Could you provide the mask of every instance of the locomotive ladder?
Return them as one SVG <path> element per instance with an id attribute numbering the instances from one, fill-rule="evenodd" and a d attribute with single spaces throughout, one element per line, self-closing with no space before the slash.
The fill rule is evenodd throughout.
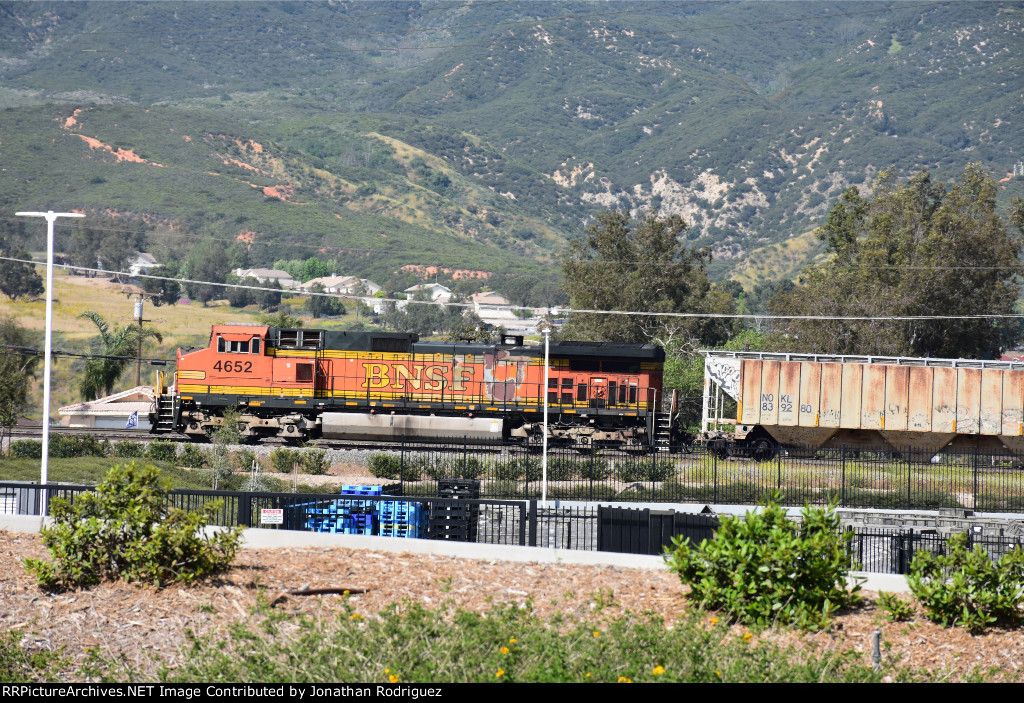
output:
<path id="1" fill-rule="evenodd" d="M 654 443 L 657 451 L 669 451 L 672 439 L 672 425 L 677 413 L 677 392 L 673 390 L 668 411 L 656 415 L 654 433 L 655 431 Z"/>
<path id="2" fill-rule="evenodd" d="M 175 432 L 174 413 L 174 409 L 175 397 L 170 394 L 162 394 L 157 396 L 156 401 L 156 406 L 155 423 L 153 427 L 153 433 Z"/>

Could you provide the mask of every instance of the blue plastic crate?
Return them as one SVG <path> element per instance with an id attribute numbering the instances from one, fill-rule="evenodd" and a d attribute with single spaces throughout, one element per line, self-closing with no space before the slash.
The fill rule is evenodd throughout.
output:
<path id="1" fill-rule="evenodd" d="M 341 495 L 353 495 L 378 496 L 382 494 L 382 486 L 347 485 L 343 485 L 341 491 Z"/>

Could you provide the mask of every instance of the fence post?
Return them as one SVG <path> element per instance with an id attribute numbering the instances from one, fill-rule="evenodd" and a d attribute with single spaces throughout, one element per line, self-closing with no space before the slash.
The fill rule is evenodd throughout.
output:
<path id="1" fill-rule="evenodd" d="M 405 445 L 406 437 L 403 432 L 401 439 L 400 454 L 400 465 L 399 480 L 401 487 L 402 494 L 404 495 L 404 481 L 405 473 L 404 469 L 405 451 Z"/>
<path id="2" fill-rule="evenodd" d="M 906 508 L 909 510 L 912 504 L 911 501 L 911 478 L 912 465 L 910 460 L 907 460 L 907 495 Z"/>
<path id="3" fill-rule="evenodd" d="M 237 520 L 239 525 L 251 527 L 251 513 L 252 493 L 245 492 L 237 495 Z"/>
<path id="4" fill-rule="evenodd" d="M 973 506 L 974 511 L 978 509 L 978 472 L 979 468 L 978 455 L 978 447 L 974 446 L 973 467 L 973 493 L 972 491 L 974 505 Z"/>
<path id="5" fill-rule="evenodd" d="M 718 502 L 718 496 L 717 463 L 718 456 L 717 451 L 712 451 L 713 467 L 713 501 L 716 505 Z"/>
<path id="6" fill-rule="evenodd" d="M 845 474 L 846 466 L 846 456 L 845 445 L 841 445 L 841 499 L 840 504 L 845 507 L 846 505 L 846 478 Z"/>
<path id="7" fill-rule="evenodd" d="M 529 505 L 528 546 L 537 547 L 538 520 L 537 511 L 538 504 L 536 500 L 530 500 Z"/>
<path id="8" fill-rule="evenodd" d="M 590 462 L 589 493 L 589 500 L 593 501 L 594 472 L 595 466 L 594 462 L 595 450 L 593 443 L 590 446 Z"/>
<path id="9" fill-rule="evenodd" d="M 468 436 L 464 435 L 464 446 L 463 461 L 462 476 L 465 477 L 467 468 L 468 442 Z"/>
<path id="10" fill-rule="evenodd" d="M 782 454 L 781 447 L 776 448 L 777 468 L 777 491 L 781 492 L 782 488 Z"/>

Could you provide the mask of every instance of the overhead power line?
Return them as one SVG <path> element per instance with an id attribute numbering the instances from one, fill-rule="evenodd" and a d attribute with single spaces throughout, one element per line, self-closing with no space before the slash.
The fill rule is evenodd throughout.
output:
<path id="1" fill-rule="evenodd" d="M 510 305 L 496 306 L 498 310 L 517 311 L 528 311 L 535 314 L 556 314 L 560 316 L 578 314 L 698 319 L 712 319 L 816 321 L 906 321 L 1024 319 L 1024 314 L 922 315 L 791 315 L 685 312 L 634 311 L 568 308 L 557 306 L 537 308 Z M 198 285 L 203 285 L 305 296 L 319 296 L 340 299 L 363 299 L 367 296 L 362 296 L 284 289 L 157 276 L 150 274 L 134 274 L 63 264 L 55 267 L 129 277 L 168 281 Z M 436 301 L 403 300 L 392 298 L 371 298 L 375 301 L 393 303 L 439 305 Z M 42 266 L 41 262 L 0 256 L 3 260 Z M 442 305 L 466 308 L 476 307 L 473 302 L 449 302 Z"/>

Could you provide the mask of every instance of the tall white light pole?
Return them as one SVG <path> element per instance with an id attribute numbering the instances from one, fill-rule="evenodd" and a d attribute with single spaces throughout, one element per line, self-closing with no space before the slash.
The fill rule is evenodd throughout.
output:
<path id="1" fill-rule="evenodd" d="M 542 505 L 547 508 L 547 458 L 548 436 L 548 402 L 549 392 L 548 388 L 549 380 L 549 337 L 550 331 L 548 327 L 543 330 L 545 358 L 544 356 L 544 385 L 541 391 L 544 399 L 543 432 L 542 467 Z"/>
<path id="2" fill-rule="evenodd" d="M 45 487 L 48 481 L 49 410 L 50 406 L 52 327 L 53 273 L 54 238 L 54 221 L 60 217 L 73 217 L 80 218 L 86 215 L 78 213 L 57 213 L 49 211 L 46 212 L 17 212 L 15 216 L 44 217 L 47 222 L 47 269 L 46 292 L 44 382 L 41 470 L 41 484 Z M 41 498 L 41 515 L 45 518 L 47 511 L 47 491 L 43 488 Z"/>

